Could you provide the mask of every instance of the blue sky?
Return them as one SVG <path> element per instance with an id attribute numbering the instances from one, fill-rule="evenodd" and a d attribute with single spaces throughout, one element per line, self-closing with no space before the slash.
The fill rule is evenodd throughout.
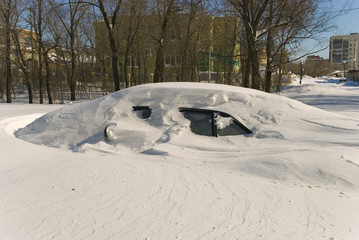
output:
<path id="1" fill-rule="evenodd" d="M 352 33 L 359 33 L 359 0 L 335 0 L 331 9 L 333 11 L 337 11 L 342 10 L 344 6 L 349 11 L 344 11 L 341 15 L 333 19 L 333 23 L 338 27 L 334 28 L 330 31 L 322 34 L 321 33 L 320 38 L 324 39 L 321 42 L 321 46 L 316 46 L 317 42 L 309 40 L 306 41 L 301 44 L 301 53 L 307 53 L 312 51 L 316 51 L 328 46 L 330 37 L 336 35 L 346 35 Z M 329 58 L 329 46 L 328 48 L 319 52 L 312 54 L 315 55 L 319 55 L 324 58 Z M 343 4 L 347 3 L 347 5 Z"/>

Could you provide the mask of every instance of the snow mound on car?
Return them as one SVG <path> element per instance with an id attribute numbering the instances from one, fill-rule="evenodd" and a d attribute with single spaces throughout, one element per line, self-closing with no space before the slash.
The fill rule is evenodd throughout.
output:
<path id="1" fill-rule="evenodd" d="M 91 101 L 70 105 L 42 116 L 22 129 L 18 130 L 15 134 L 18 138 L 37 144 L 76 150 L 85 144 L 97 144 L 104 141 L 104 129 L 115 122 L 117 132 L 112 132 L 118 140 L 115 144 L 139 151 L 143 151 L 161 143 L 171 142 L 176 145 L 183 146 L 202 144 L 205 137 L 192 135 L 189 129 L 189 123 L 178 110 L 179 107 L 214 109 L 222 111 L 230 114 L 254 132 L 251 136 L 237 136 L 237 141 L 226 141 L 229 145 L 257 139 L 286 139 L 292 141 L 301 141 L 312 140 L 317 129 L 321 128 L 321 134 L 317 137 L 317 141 L 322 141 L 327 139 L 326 133 L 330 134 L 334 131 L 344 130 L 349 131 L 357 126 L 357 122 L 338 122 L 338 116 L 306 105 L 291 99 L 250 89 L 216 84 L 194 83 L 159 83 L 138 86 L 119 91 L 104 97 Z M 132 110 L 132 106 L 148 106 L 153 110 L 150 119 L 140 119 Z"/>

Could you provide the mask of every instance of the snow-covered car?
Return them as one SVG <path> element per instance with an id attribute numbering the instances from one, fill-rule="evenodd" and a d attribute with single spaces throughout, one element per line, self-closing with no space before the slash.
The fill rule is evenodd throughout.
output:
<path id="1" fill-rule="evenodd" d="M 213 109 L 192 108 L 188 108 L 180 107 L 178 110 L 183 113 L 184 118 L 188 119 L 190 122 L 190 130 L 194 133 L 198 135 L 219 137 L 220 136 L 228 136 L 249 134 L 253 132 L 246 127 L 236 119 L 230 115 L 226 113 Z M 120 130 L 116 133 L 114 133 L 118 127 L 116 123 L 113 123 L 106 127 L 104 133 L 105 139 L 111 141 L 116 140 L 123 130 L 119 126 Z M 152 114 L 152 109 L 148 106 L 134 106 L 133 109 L 134 112 L 138 112 L 137 115 L 139 118 L 146 119 L 150 118 Z"/>
<path id="2" fill-rule="evenodd" d="M 250 145 L 257 146 L 266 142 L 268 138 L 270 143 L 284 139 L 295 142 L 313 141 L 313 137 L 318 128 L 326 126 L 330 135 L 333 129 L 346 126 L 338 126 L 328 127 L 337 122 L 337 117 L 288 98 L 251 89 L 217 84 L 197 83 L 157 83 L 137 86 L 122 90 L 101 98 L 86 102 L 69 105 L 59 110 L 46 114 L 24 128 L 17 131 L 16 135 L 20 138 L 38 144 L 80 150 L 89 145 L 106 144 L 114 148 L 126 147 L 141 152 L 151 149 L 159 149 L 161 145 L 168 143 L 173 146 L 212 149 L 219 148 L 242 148 Z M 314 141 L 327 141 L 328 136 L 321 133 Z"/>

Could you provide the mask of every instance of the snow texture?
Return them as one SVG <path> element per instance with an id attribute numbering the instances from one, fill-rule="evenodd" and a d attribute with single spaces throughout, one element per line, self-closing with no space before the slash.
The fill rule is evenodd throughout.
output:
<path id="1" fill-rule="evenodd" d="M 359 233 L 359 86 L 350 82 L 342 83 L 336 79 L 314 79 L 306 77 L 300 87 L 295 79 L 291 85 L 283 89 L 281 95 L 270 94 L 248 89 L 212 84 L 188 83 L 168 83 L 145 85 L 127 89 L 96 100 L 68 105 L 52 105 L 0 104 L 0 240 L 33 239 L 283 239 L 358 239 Z M 230 114 L 250 129 L 254 134 L 219 138 L 194 135 L 190 130 L 188 120 L 178 111 L 178 107 L 190 107 L 219 110 Z M 131 107 L 149 105 L 153 112 L 149 119 L 140 119 Z M 111 141 L 103 139 L 106 126 Z M 217 123 L 226 126 L 226 119 L 221 119 Z"/>

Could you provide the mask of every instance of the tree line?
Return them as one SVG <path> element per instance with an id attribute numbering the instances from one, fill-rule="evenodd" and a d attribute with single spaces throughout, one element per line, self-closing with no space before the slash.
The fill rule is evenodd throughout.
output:
<path id="1" fill-rule="evenodd" d="M 166 81 L 165 65 L 175 65 L 177 80 L 184 81 L 198 81 L 199 68 L 198 63 L 204 52 L 208 55 L 208 72 L 211 77 L 211 51 L 217 51 L 217 61 L 223 59 L 224 84 L 234 84 L 269 92 L 280 89 L 283 70 L 288 62 L 288 56 L 295 52 L 303 39 L 314 38 L 320 33 L 327 31 L 333 14 L 325 9 L 330 8 L 330 0 L 0 0 L 0 53 L 0 97 L 10 103 L 19 89 L 27 93 L 29 104 L 36 100 L 40 103 L 69 100 L 73 101 L 82 97 L 90 97 L 93 93 L 106 94 L 136 84 Z M 213 17 L 227 19 L 223 24 L 217 24 L 217 33 L 222 29 L 223 34 L 213 34 L 212 30 L 204 31 L 208 24 L 208 19 Z M 175 45 L 179 50 L 178 56 L 166 58 L 166 52 L 173 48 L 173 40 L 178 40 Z M 101 23 L 101 33 L 103 38 L 96 36 L 95 32 L 97 23 Z M 239 58 L 239 72 L 234 71 L 233 62 Z M 221 41 L 222 47 L 213 48 L 213 41 Z M 139 68 L 144 77 L 140 79 Z"/>

